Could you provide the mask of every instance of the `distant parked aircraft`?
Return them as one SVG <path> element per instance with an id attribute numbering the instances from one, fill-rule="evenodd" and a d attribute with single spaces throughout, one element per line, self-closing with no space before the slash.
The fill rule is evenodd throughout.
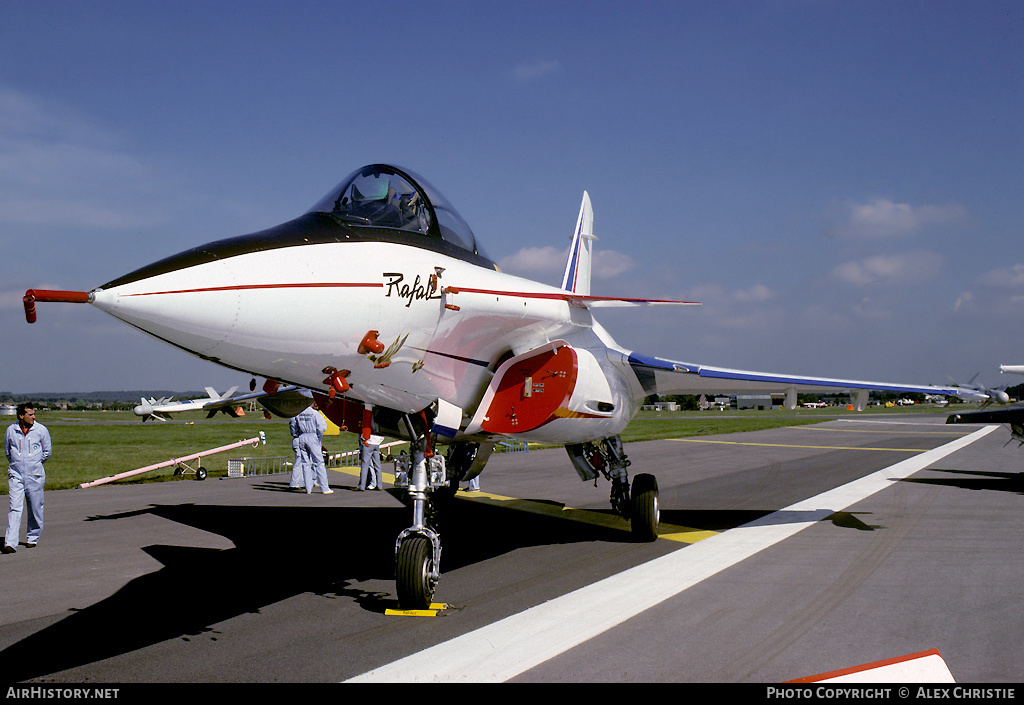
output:
<path id="1" fill-rule="evenodd" d="M 205 387 L 209 397 L 178 401 L 171 401 L 171 397 L 140 399 L 141 403 L 134 408 L 134 414 L 142 417 L 143 422 L 152 419 L 163 421 L 168 421 L 172 414 L 189 411 L 208 411 L 208 417 L 212 417 L 219 411 L 234 417 L 239 415 L 238 411 L 232 406 L 238 401 L 230 397 L 238 389 L 234 386 L 223 395 L 219 395 L 213 387 Z"/>

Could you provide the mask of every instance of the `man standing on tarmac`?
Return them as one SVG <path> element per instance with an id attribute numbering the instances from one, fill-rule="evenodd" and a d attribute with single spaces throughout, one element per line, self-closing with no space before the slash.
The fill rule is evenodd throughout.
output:
<path id="1" fill-rule="evenodd" d="M 306 494 L 311 494 L 314 482 L 319 485 L 323 494 L 334 494 L 329 485 L 322 450 L 322 439 L 327 429 L 326 422 L 321 414 L 317 411 L 315 403 L 293 418 L 298 435 L 298 444 L 301 455 L 301 461 L 296 460 L 303 463 L 303 477 Z"/>
<path id="2" fill-rule="evenodd" d="M 27 533 L 25 547 L 34 548 L 39 541 L 43 525 L 44 493 L 45 476 L 44 464 L 51 454 L 51 439 L 46 427 L 35 421 L 35 407 L 30 403 L 24 403 L 17 406 L 17 422 L 8 427 L 5 438 L 5 453 L 8 461 L 9 503 L 8 522 L 4 544 L 0 550 L 4 553 L 14 553 L 18 544 L 22 515 L 26 497 L 28 501 Z"/>

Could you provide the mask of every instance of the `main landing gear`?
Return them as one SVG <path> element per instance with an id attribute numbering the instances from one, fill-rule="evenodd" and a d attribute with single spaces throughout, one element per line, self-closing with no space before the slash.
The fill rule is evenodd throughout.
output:
<path id="1" fill-rule="evenodd" d="M 630 487 L 627 469 L 630 463 L 625 454 L 621 440 L 617 435 L 592 442 L 567 445 L 566 449 L 578 473 L 584 481 L 595 480 L 600 474 L 611 481 L 610 502 L 614 511 L 630 522 L 633 536 L 637 541 L 650 542 L 657 539 L 660 520 L 658 481 L 653 475 L 644 473 L 636 475 Z"/>
<path id="2" fill-rule="evenodd" d="M 431 453 L 429 434 L 416 434 L 408 424 L 413 441 L 410 455 L 397 456 L 395 463 L 395 488 L 406 488 L 413 512 L 413 525 L 400 533 L 396 540 L 395 557 L 396 586 L 399 604 L 406 610 L 429 609 L 440 576 L 441 541 L 438 526 L 438 501 L 453 494 L 460 480 L 478 471 L 477 462 L 485 461 L 490 449 L 468 445 L 454 448 L 449 456 L 450 467 L 446 466 L 445 457 Z M 660 519 L 658 483 L 652 474 L 637 474 L 630 485 L 627 469 L 630 464 L 619 437 L 615 436 L 598 441 L 566 446 L 567 451 L 582 480 L 595 480 L 600 474 L 611 481 L 610 501 L 614 511 L 630 522 L 633 536 L 637 541 L 650 542 L 657 539 Z"/>

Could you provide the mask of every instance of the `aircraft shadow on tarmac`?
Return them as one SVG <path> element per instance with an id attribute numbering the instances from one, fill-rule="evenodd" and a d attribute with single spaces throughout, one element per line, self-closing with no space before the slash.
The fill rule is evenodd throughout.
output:
<path id="1" fill-rule="evenodd" d="M 169 639 L 186 638 L 214 631 L 211 626 L 303 593 L 350 599 L 365 610 L 381 612 L 396 605 L 392 595 L 366 592 L 354 586 L 365 579 L 393 579 L 394 537 L 410 523 L 408 510 L 401 507 L 262 507 L 181 504 L 161 505 L 122 514 L 89 518 L 106 522 L 146 513 L 226 537 L 236 545 L 229 549 L 166 545 L 151 545 L 141 549 L 163 564 L 159 570 L 136 578 L 109 597 L 78 611 L 0 652 L 5 681 L 25 681 L 134 651 Z M 445 544 L 442 573 L 526 546 L 601 541 L 620 543 L 630 540 L 628 532 L 565 521 L 456 500 L 442 528 Z"/>
<path id="2" fill-rule="evenodd" d="M 1017 494 L 1024 494 L 1024 473 L 1011 473 L 1007 472 L 936 469 L 930 471 L 973 477 L 929 478 L 907 478 L 901 481 L 906 482 L 952 487 L 977 491 L 984 490 L 1006 492 Z"/>

